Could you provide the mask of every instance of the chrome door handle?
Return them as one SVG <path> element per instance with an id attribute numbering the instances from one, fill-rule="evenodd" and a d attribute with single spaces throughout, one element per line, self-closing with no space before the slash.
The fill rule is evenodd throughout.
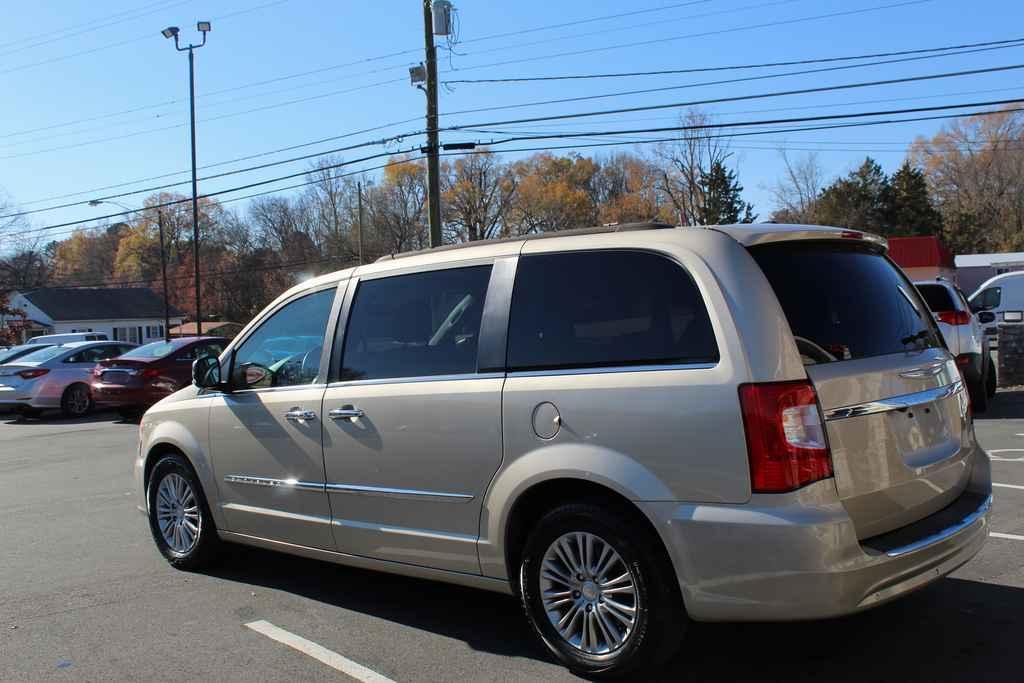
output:
<path id="1" fill-rule="evenodd" d="M 332 420 L 345 419 L 355 419 L 364 417 L 365 414 L 363 410 L 352 407 L 346 407 L 344 408 L 338 408 L 330 410 L 328 414 Z"/>
<path id="2" fill-rule="evenodd" d="M 310 421 L 315 420 L 317 416 L 315 412 L 311 410 L 305 410 L 297 408 L 294 408 L 285 413 L 285 418 L 291 421 Z"/>

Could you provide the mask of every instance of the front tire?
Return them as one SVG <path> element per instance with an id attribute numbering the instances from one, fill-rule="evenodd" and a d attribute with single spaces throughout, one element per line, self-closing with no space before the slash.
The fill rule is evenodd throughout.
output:
<path id="1" fill-rule="evenodd" d="M 990 354 L 989 363 L 989 371 L 986 380 L 986 394 L 990 399 L 995 397 L 998 386 L 998 378 L 996 364 L 992 359 Z"/>
<path id="2" fill-rule="evenodd" d="M 657 537 L 622 511 L 589 503 L 575 503 L 560 506 L 541 518 L 527 540 L 519 570 L 521 602 L 534 631 L 550 652 L 573 671 L 584 676 L 619 677 L 661 664 L 675 653 L 688 621 L 674 573 Z"/>
<path id="3" fill-rule="evenodd" d="M 61 411 L 64 416 L 70 418 L 82 417 L 88 414 L 93 408 L 93 400 L 88 386 L 80 383 L 78 384 L 73 384 L 66 389 L 61 398 Z"/>
<path id="4" fill-rule="evenodd" d="M 173 454 L 162 457 L 155 465 L 150 477 L 147 492 L 149 525 L 155 542 L 162 555 L 176 569 L 194 571 L 210 565 L 216 556 L 219 544 L 216 528 L 200 484 L 191 469 L 180 455 Z"/>

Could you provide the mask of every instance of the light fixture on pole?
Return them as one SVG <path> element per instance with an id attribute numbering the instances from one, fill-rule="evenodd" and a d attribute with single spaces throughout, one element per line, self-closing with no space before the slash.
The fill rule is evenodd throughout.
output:
<path id="1" fill-rule="evenodd" d="M 197 335 L 202 335 L 202 324 L 200 282 L 199 249 L 199 224 L 196 167 L 195 87 L 194 76 L 194 50 L 205 45 L 207 38 L 207 34 L 211 29 L 210 21 L 198 21 L 196 28 L 202 35 L 202 41 L 198 44 L 190 44 L 184 47 L 179 44 L 179 27 L 172 26 L 165 28 L 161 33 L 165 38 L 174 39 L 175 46 L 178 51 L 187 51 L 189 56 L 190 129 L 191 133 L 191 172 L 193 227 L 193 250 L 195 293 L 195 308 L 197 331 Z"/>
<path id="2" fill-rule="evenodd" d="M 162 208 L 156 206 L 159 236 L 160 254 L 163 291 L 164 329 L 164 338 L 166 342 L 170 342 L 169 327 L 169 315 L 168 288 L 164 231 L 164 220 Z M 104 203 L 112 204 L 125 209 L 130 212 L 136 213 L 140 213 L 145 209 L 133 209 L 119 202 L 113 201 L 109 199 L 95 199 L 87 201 L 89 206 L 98 206 Z"/>

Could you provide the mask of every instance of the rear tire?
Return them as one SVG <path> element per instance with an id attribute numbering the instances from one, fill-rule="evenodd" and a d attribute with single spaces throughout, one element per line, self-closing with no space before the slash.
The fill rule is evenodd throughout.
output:
<path id="1" fill-rule="evenodd" d="M 608 678 L 639 675 L 638 671 L 663 664 L 676 652 L 688 622 L 675 575 L 659 539 L 620 510 L 590 503 L 569 503 L 556 508 L 542 517 L 528 537 L 519 569 L 520 600 L 535 633 L 550 652 L 572 671 L 584 676 Z"/>
<path id="2" fill-rule="evenodd" d="M 154 467 L 150 476 L 147 492 L 149 527 L 158 549 L 172 567 L 186 571 L 195 571 L 211 565 L 217 556 L 220 544 L 216 528 L 199 481 L 182 456 L 175 454 L 162 456 Z"/>
<path id="3" fill-rule="evenodd" d="M 79 383 L 73 384 L 66 388 L 61 399 L 61 411 L 64 416 L 70 418 L 82 417 L 88 414 L 92 409 L 94 405 L 89 386 Z"/>
<path id="4" fill-rule="evenodd" d="M 998 384 L 998 378 L 996 366 L 990 355 L 989 360 L 989 371 L 986 378 L 986 394 L 989 398 L 993 398 L 997 392 Z"/>

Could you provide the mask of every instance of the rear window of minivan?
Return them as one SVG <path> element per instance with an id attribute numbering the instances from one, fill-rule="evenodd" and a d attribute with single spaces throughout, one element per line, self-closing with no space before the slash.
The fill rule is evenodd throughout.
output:
<path id="1" fill-rule="evenodd" d="M 768 279 L 782 307 L 805 365 L 850 360 L 913 351 L 943 346 L 931 315 L 914 287 L 888 259 L 869 246 L 816 242 L 786 242 L 750 248 L 750 252 Z"/>
<path id="2" fill-rule="evenodd" d="M 927 284 L 918 284 L 917 288 L 931 310 L 935 312 L 952 311 L 957 309 L 952 296 L 949 291 L 945 286 L 936 284 L 931 285 Z"/>

